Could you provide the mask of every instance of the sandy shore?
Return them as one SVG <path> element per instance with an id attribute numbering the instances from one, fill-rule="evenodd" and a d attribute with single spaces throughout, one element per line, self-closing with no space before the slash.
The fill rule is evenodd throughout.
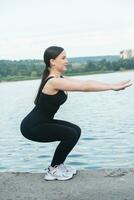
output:
<path id="1" fill-rule="evenodd" d="M 32 173 L 26 172 L 28 173 L 16 172 L 0 172 L 0 200 L 134 200 L 134 169 L 112 169 L 114 170 L 107 169 L 104 170 L 78 170 L 78 174 L 74 175 L 72 179 L 65 181 L 47 181 L 43 179 L 45 173 Z"/>

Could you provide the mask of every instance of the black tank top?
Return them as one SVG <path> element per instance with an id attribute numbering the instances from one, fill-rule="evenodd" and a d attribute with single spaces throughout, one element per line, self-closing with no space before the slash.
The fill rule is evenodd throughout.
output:
<path id="1" fill-rule="evenodd" d="M 37 103 L 30 113 L 22 120 L 23 126 L 25 126 L 27 128 L 31 128 L 36 125 L 43 122 L 51 122 L 51 121 L 54 117 L 55 114 L 58 110 L 61 104 L 62 105 L 67 99 L 68 95 L 63 90 L 59 90 L 57 93 L 52 95 L 46 94 L 41 91 L 40 96 L 39 94 L 39 98 L 37 102 Z M 49 79 L 54 77 L 55 76 L 51 76 L 46 79 L 45 84 Z M 64 78 L 62 75 L 61 78 Z"/>
<path id="2" fill-rule="evenodd" d="M 41 91 L 38 101 L 38 103 L 36 105 L 36 109 L 40 111 L 40 112 L 44 114 L 45 119 L 52 119 L 59 108 L 61 104 L 62 105 L 67 99 L 67 92 L 66 94 L 63 90 L 59 90 L 56 94 L 51 95 L 44 93 Z M 45 83 L 46 85 L 46 82 L 50 79 L 54 77 L 55 76 L 51 76 L 46 79 Z M 63 76 L 60 77 L 63 78 Z"/>

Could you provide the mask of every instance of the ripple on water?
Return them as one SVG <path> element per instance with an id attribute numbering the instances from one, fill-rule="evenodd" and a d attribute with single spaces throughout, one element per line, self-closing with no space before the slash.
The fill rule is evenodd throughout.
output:
<path id="1" fill-rule="evenodd" d="M 71 165 L 77 166 L 86 165 L 87 163 L 75 161 L 69 161 L 68 163 Z"/>
<path id="2" fill-rule="evenodd" d="M 37 158 L 50 158 L 50 156 L 48 155 L 41 155 L 37 156 Z"/>
<path id="3" fill-rule="evenodd" d="M 92 138 L 94 137 L 90 138 L 92 137 L 83 137 L 82 140 L 96 140 L 98 138 Z"/>
<path id="4" fill-rule="evenodd" d="M 73 155 L 69 155 L 68 157 L 75 158 L 79 157 L 83 157 L 83 155 L 81 154 L 71 154 Z"/>

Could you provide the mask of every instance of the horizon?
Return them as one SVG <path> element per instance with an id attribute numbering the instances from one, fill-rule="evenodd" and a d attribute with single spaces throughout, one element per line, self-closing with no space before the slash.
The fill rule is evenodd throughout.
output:
<path id="1" fill-rule="evenodd" d="M 120 58 L 120 55 L 100 55 L 96 56 L 79 56 L 71 57 L 67 57 L 68 59 L 79 58 L 85 58 L 90 57 L 88 58 L 92 57 L 90 58 L 95 57 L 110 57 L 114 56 L 112 57 L 116 56 L 114 57 L 119 56 Z M 7 60 L 11 61 L 15 61 L 26 60 L 42 60 L 43 62 L 43 59 L 35 58 L 29 58 L 27 59 L 0 59 L 0 61 L 2 60 L 9 61 Z"/>

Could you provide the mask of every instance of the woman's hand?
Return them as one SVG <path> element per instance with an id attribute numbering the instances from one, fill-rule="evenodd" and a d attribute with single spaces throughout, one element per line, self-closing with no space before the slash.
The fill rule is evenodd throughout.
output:
<path id="1" fill-rule="evenodd" d="M 126 88 L 131 86 L 133 84 L 129 82 L 131 81 L 129 80 L 125 81 L 124 81 L 114 84 L 112 84 L 112 90 L 116 91 L 123 90 Z"/>

